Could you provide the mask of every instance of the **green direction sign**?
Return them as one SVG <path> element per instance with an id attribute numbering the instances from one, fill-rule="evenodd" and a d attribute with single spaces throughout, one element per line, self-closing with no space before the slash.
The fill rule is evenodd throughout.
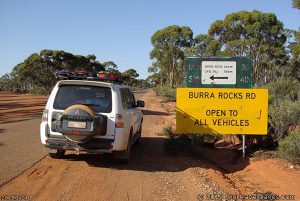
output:
<path id="1" fill-rule="evenodd" d="M 246 57 L 187 57 L 185 61 L 185 83 L 186 87 L 217 88 L 253 88 L 253 71 L 252 62 L 250 58 Z"/>

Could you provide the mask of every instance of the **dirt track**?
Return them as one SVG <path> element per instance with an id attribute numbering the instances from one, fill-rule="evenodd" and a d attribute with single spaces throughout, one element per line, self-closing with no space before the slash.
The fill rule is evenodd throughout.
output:
<path id="1" fill-rule="evenodd" d="M 153 91 L 148 90 L 142 98 L 147 103 L 144 112 L 144 123 L 141 144 L 133 148 L 132 162 L 128 165 L 122 165 L 118 163 L 109 155 L 82 154 L 78 156 L 69 151 L 63 160 L 54 159 L 47 157 L 33 166 L 15 179 L 0 188 L 0 195 L 28 195 L 35 200 L 197 200 L 197 195 L 213 193 L 219 194 L 224 193 L 241 194 L 250 193 L 254 191 L 263 192 L 271 191 L 280 194 L 297 194 L 300 179 L 299 170 L 291 170 L 273 160 L 256 162 L 248 161 L 241 167 L 225 172 L 216 164 L 212 164 L 204 159 L 199 159 L 183 154 L 177 157 L 166 156 L 163 151 L 163 145 L 164 137 L 158 135 L 163 125 L 174 121 L 174 104 L 164 104 L 156 97 Z"/>
<path id="2" fill-rule="evenodd" d="M 14 123 L 18 121 L 22 121 L 26 120 L 31 119 L 34 117 L 36 117 L 40 118 L 46 103 L 48 97 L 46 96 L 38 96 L 23 94 L 13 94 L 1 93 L 0 91 L 0 123 L 4 124 L 5 123 Z"/>
<path id="3" fill-rule="evenodd" d="M 156 98 L 153 91 L 148 91 L 144 98 L 147 105 L 145 109 L 143 136 L 141 144 L 134 147 L 132 161 L 129 165 L 122 165 L 114 161 L 110 155 L 104 155 L 84 154 L 77 156 L 70 152 L 63 161 L 47 157 L 37 164 L 9 183 L 0 188 L 0 195 L 9 195 L 14 194 L 29 195 L 36 200 L 166 200 L 196 200 L 199 193 L 210 192 L 221 190 L 217 186 L 207 175 L 206 168 L 206 164 L 187 156 L 182 156 L 177 158 L 167 157 L 163 152 L 162 146 L 164 138 L 155 134 L 160 132 L 163 124 L 175 118 L 161 106 L 160 100 Z"/>

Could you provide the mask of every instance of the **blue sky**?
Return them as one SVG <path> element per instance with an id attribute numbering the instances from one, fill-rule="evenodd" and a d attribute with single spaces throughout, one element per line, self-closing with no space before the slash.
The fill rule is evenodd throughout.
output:
<path id="1" fill-rule="evenodd" d="M 188 0 L 184 1 L 174 0 L 126 0 L 62 0 L 41 1 L 37 0 L 0 0 L 0 76 L 11 71 L 14 66 L 21 62 L 34 52 L 39 52 L 43 49 L 63 50 L 75 54 L 87 55 L 94 54 L 100 62 L 112 60 L 118 65 L 121 72 L 129 68 L 135 68 L 142 78 L 148 77 L 147 68 L 153 63 L 148 56 L 152 48 L 150 39 L 154 32 L 167 26 L 176 24 L 189 26 L 193 31 L 195 36 L 201 33 L 206 33 L 210 26 L 215 20 L 224 19 L 226 14 L 243 10 L 251 11 L 255 9 L 265 12 L 271 12 L 276 14 L 279 20 L 283 22 L 286 28 L 299 30 L 300 24 L 300 10 L 292 8 L 292 0 Z"/>

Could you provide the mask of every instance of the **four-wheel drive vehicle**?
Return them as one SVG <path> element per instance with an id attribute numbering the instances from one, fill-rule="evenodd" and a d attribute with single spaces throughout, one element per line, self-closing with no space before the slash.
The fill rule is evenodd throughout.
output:
<path id="1" fill-rule="evenodd" d="M 141 137 L 143 117 L 142 111 L 137 107 L 144 107 L 144 101 L 136 101 L 133 93 L 129 87 L 121 84 L 105 82 L 80 80 L 64 80 L 58 82 L 52 91 L 45 108 L 40 127 L 40 133 L 41 141 L 49 150 L 50 156 L 58 158 L 63 156 L 66 150 L 74 150 L 78 155 L 80 151 L 99 153 L 113 153 L 116 158 L 121 159 L 128 163 L 129 160 L 131 147 L 134 143 L 138 143 Z"/>

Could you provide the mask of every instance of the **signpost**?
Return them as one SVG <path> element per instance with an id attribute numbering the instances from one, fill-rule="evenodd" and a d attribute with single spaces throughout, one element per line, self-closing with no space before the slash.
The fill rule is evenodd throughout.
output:
<path id="1" fill-rule="evenodd" d="M 181 88 L 177 89 L 176 132 L 182 134 L 243 134 L 243 158 L 245 155 L 245 134 L 252 134 L 263 135 L 267 134 L 268 100 L 268 91 L 265 89 L 253 89 L 253 68 L 251 59 L 247 57 L 187 57 L 185 61 L 185 88 Z"/>
<path id="2" fill-rule="evenodd" d="M 229 89 L 211 88 L 213 89 L 205 88 L 177 88 L 177 95 L 176 118 L 176 133 L 193 134 L 201 133 L 202 134 L 254 134 L 263 135 L 267 134 L 268 100 L 268 89 Z"/>

